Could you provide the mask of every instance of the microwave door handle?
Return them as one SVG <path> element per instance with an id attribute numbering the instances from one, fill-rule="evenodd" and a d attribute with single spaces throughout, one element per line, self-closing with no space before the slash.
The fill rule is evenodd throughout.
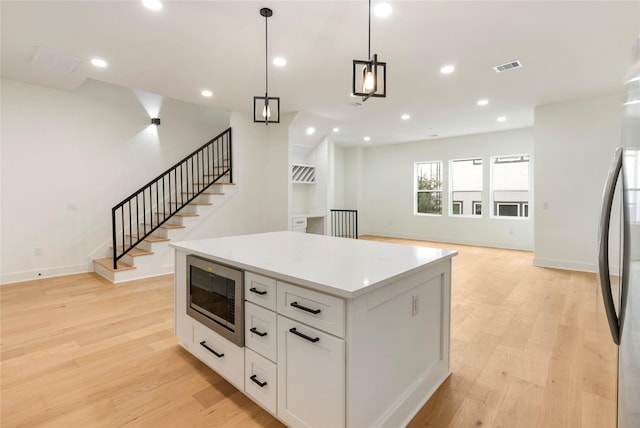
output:
<path id="1" fill-rule="evenodd" d="M 598 272 L 602 295 L 608 322 L 613 340 L 615 344 L 619 345 L 620 341 L 620 330 L 619 323 L 614 304 L 611 287 L 609 267 L 609 243 L 610 221 L 612 207 L 615 188 L 622 166 L 622 149 L 620 146 L 616 151 L 606 180 L 598 233 Z"/>

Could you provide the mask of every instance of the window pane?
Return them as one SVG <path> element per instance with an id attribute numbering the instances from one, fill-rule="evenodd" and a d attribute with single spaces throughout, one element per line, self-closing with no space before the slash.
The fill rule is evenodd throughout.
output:
<path id="1" fill-rule="evenodd" d="M 493 157 L 491 161 L 492 190 L 491 195 L 494 209 L 492 214 L 496 216 L 517 217 L 528 217 L 528 205 L 530 196 L 529 181 L 529 177 L 530 155 L 514 155 L 510 156 Z"/>
<path id="2" fill-rule="evenodd" d="M 516 217 L 519 215 L 518 211 L 518 204 L 511 204 L 497 203 L 497 215 L 500 216 L 509 216 Z"/>
<path id="3" fill-rule="evenodd" d="M 417 212 L 425 214 L 442 214 L 442 197 L 441 192 L 417 192 Z"/>
<path id="4" fill-rule="evenodd" d="M 480 202 L 473 202 L 473 205 L 474 215 L 482 215 L 482 203 Z"/>
<path id="5" fill-rule="evenodd" d="M 462 202 L 458 201 L 454 201 L 452 204 L 452 214 L 456 215 L 460 215 L 462 212 Z"/>
<path id="6" fill-rule="evenodd" d="M 417 163 L 417 190 L 441 190 L 442 182 L 442 171 L 441 162 L 426 162 L 426 163 Z"/>
<path id="7" fill-rule="evenodd" d="M 483 166 L 482 159 L 467 159 L 463 160 L 452 160 L 450 164 L 451 174 L 451 201 L 458 201 L 462 204 L 459 209 L 455 209 L 452 204 L 452 215 L 465 215 L 470 216 L 477 215 L 472 202 L 482 200 L 483 178 Z"/>

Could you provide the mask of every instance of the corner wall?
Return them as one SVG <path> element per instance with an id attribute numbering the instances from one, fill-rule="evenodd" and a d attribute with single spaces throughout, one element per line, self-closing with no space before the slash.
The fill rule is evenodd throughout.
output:
<path id="1" fill-rule="evenodd" d="M 92 80 L 88 80 L 75 92 L 61 91 L 3 79 L 1 105 L 2 112 L 1 149 L 0 267 L 2 283 L 92 270 L 90 255 L 105 257 L 104 251 L 110 244 L 112 207 L 170 166 L 230 126 L 229 116 L 226 112 Z M 161 126 L 150 126 L 150 116 L 161 117 Z"/>
<path id="2" fill-rule="evenodd" d="M 615 148 L 621 144 L 621 130 L 624 98 L 622 92 L 584 99 L 536 107 L 535 112 L 535 160 L 536 164 L 535 183 L 535 246 L 534 265 L 593 272 L 597 270 L 597 231 L 605 180 Z"/>

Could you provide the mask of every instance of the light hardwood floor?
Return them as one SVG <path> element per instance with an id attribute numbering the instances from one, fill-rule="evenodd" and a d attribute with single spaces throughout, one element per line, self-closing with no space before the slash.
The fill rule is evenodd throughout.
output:
<path id="1" fill-rule="evenodd" d="M 281 427 L 279 422 L 179 346 L 173 334 L 173 279 L 171 275 L 114 285 L 92 273 L 88 273 L 1 286 L 0 425 L 4 428 L 23 426 L 67 427 L 112 426 L 169 427 Z M 610 338 L 595 275 L 533 267 L 531 252 L 515 251 L 377 237 L 364 237 L 381 241 L 457 249 L 460 253 L 453 261 L 451 360 L 452 374 L 412 421 L 409 427 L 615 427 L 616 349 Z"/>

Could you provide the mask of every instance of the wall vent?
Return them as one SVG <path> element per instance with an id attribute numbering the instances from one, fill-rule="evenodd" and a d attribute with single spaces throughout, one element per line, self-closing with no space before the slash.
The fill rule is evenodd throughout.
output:
<path id="1" fill-rule="evenodd" d="M 514 61 L 500 65 L 492 67 L 497 73 L 511 70 L 522 67 L 522 64 L 518 61 Z"/>

